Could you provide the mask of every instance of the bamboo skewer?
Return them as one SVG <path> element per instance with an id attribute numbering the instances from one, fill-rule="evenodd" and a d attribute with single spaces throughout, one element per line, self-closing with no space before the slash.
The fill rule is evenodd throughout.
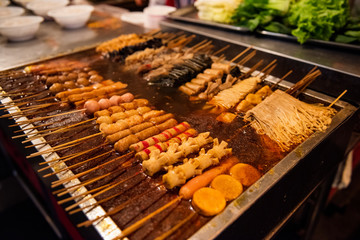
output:
<path id="1" fill-rule="evenodd" d="M 63 204 L 70 201 L 74 200 L 78 198 L 83 198 L 84 200 L 85 196 L 98 191 L 108 187 L 111 186 L 111 183 L 107 183 L 109 184 L 106 184 L 91 190 L 87 190 L 86 192 L 79 194 L 75 196 L 72 196 L 62 200 L 58 201 L 58 204 Z"/>
<path id="2" fill-rule="evenodd" d="M 230 62 L 234 62 L 235 61 L 247 52 L 251 49 L 253 48 L 251 46 L 247 48 L 232 59 L 231 58 Z"/>
<path id="3" fill-rule="evenodd" d="M 109 183 L 107 187 L 104 189 L 94 194 L 93 194 L 87 198 L 85 198 L 77 202 L 66 208 L 64 209 L 67 211 L 69 211 L 81 204 L 87 201 L 92 198 L 96 198 L 95 197 L 100 195 L 110 190 L 123 183 L 136 176 L 140 174 L 142 172 L 136 172 L 135 174 L 120 181 L 116 183 Z"/>
<path id="4" fill-rule="evenodd" d="M 13 125 L 8 126 L 10 127 L 14 127 L 20 125 L 34 122 L 39 121 L 40 121 L 54 117 L 61 116 L 74 113 L 79 112 L 81 112 L 85 110 L 83 109 L 79 109 L 77 110 L 76 110 L 68 112 L 61 113 L 49 116 L 40 117 L 28 120 L 20 121 L 19 121 L 15 124 Z"/>
<path id="5" fill-rule="evenodd" d="M 192 218 L 197 214 L 195 212 L 191 212 L 191 214 L 184 219 L 182 220 L 169 230 L 158 237 L 154 239 L 156 240 L 163 240 L 170 236 L 172 234 L 181 227 Z"/>
<path id="6" fill-rule="evenodd" d="M 230 45 L 226 45 L 226 46 L 220 49 L 213 53 L 214 57 L 215 56 L 220 53 L 224 51 L 230 47 Z"/>
<path id="7" fill-rule="evenodd" d="M 87 153 L 102 147 L 106 145 L 107 144 L 101 144 L 101 145 L 79 152 L 64 156 L 60 158 L 51 160 L 44 162 L 40 162 L 39 165 L 42 165 L 57 161 L 61 161 L 62 160 L 64 162 L 80 156 Z"/>
<path id="8" fill-rule="evenodd" d="M 278 86 L 281 81 L 282 81 L 294 71 L 291 70 L 287 73 L 273 85 L 271 86 L 271 90 L 273 90 Z"/>
<path id="9" fill-rule="evenodd" d="M 344 90 L 328 107 L 329 108 L 331 108 L 347 91 L 348 90 Z"/>
<path id="10" fill-rule="evenodd" d="M 132 233 L 138 229 L 142 226 L 150 219 L 156 215 L 163 211 L 172 205 L 176 203 L 182 199 L 181 195 L 168 203 L 164 205 L 150 214 L 143 218 L 127 228 L 123 230 L 119 236 L 113 239 L 113 240 L 117 240 L 125 237 Z"/>
<path id="11" fill-rule="evenodd" d="M 24 147 L 26 148 L 30 148 L 35 147 L 40 145 L 44 145 L 44 146 L 48 144 L 50 144 L 54 142 L 60 141 L 70 138 L 70 136 L 66 137 L 65 137 L 57 139 L 51 140 L 44 142 L 39 143 L 26 146 Z"/>
<path id="12" fill-rule="evenodd" d="M 108 211 L 105 215 L 101 216 L 98 217 L 92 220 L 88 220 L 81 223 L 76 226 L 81 227 L 87 227 L 93 224 L 93 223 L 106 217 L 109 216 L 113 215 L 117 213 L 127 206 L 128 204 L 137 199 L 145 195 L 154 189 L 162 185 L 162 183 L 158 183 L 153 186 L 146 191 L 130 199 Z M 103 202 L 105 202 L 119 194 L 115 194 L 115 195 L 109 197 L 101 200 L 99 201 L 95 204 L 82 208 L 77 209 L 70 212 L 68 213 L 71 214 L 72 214 L 80 211 L 90 207 L 94 207 Z"/>
<path id="13" fill-rule="evenodd" d="M 125 157 L 132 157 L 130 156 L 134 154 L 134 152 L 130 152 L 128 153 L 123 155 L 119 157 L 113 159 L 107 162 L 92 168 L 80 173 L 79 173 L 67 178 L 58 180 L 53 182 L 52 185 L 53 188 L 70 181 L 76 178 L 78 178 L 84 175 L 85 175 L 90 172 L 100 168 L 108 164 L 116 161 L 119 160 L 123 159 Z M 124 165 L 126 162 L 121 165 L 121 166 L 125 166 Z"/>
<path id="14" fill-rule="evenodd" d="M 56 146 L 51 149 L 42 151 L 43 152 L 39 152 L 31 154 L 28 156 L 26 157 L 29 158 L 39 156 L 44 154 L 47 153 L 58 151 L 68 148 L 68 147 L 77 145 L 81 143 L 81 141 L 85 141 L 86 140 L 103 134 L 100 132 L 92 135 L 91 135 L 78 139 L 72 141 Z"/>
<path id="15" fill-rule="evenodd" d="M 24 140 L 23 143 L 26 143 L 39 138 L 45 137 L 51 135 L 55 133 L 64 133 L 73 130 L 77 129 L 81 128 L 79 129 L 89 126 L 93 126 L 90 124 L 86 125 L 76 126 L 72 128 L 67 128 L 59 127 L 54 130 L 56 131 L 47 130 L 47 133 L 41 134 L 36 133 L 36 134 L 32 136 L 27 138 L 27 140 Z"/>
<path id="16" fill-rule="evenodd" d="M 45 175 L 43 176 L 44 178 L 47 177 L 57 174 L 64 171 L 67 171 L 76 167 L 80 165 L 91 161 L 104 156 L 108 154 L 110 154 L 116 151 L 113 149 L 109 151 L 96 156 L 91 158 L 77 163 L 72 165 L 59 170 L 53 172 Z M 61 163 L 56 163 L 51 166 L 57 165 Z M 39 171 L 40 173 L 40 170 Z"/>
<path id="17" fill-rule="evenodd" d="M 93 183 L 111 175 L 118 172 L 123 171 L 125 170 L 123 169 L 118 169 L 116 170 L 91 179 L 85 181 L 68 187 L 65 187 L 61 189 L 52 192 L 55 194 L 60 197 L 71 192 L 75 192 L 76 190 L 89 184 Z"/>
<path id="18" fill-rule="evenodd" d="M 237 63 L 237 64 L 242 66 L 247 62 L 251 60 L 256 54 L 256 50 L 254 50 Z"/>

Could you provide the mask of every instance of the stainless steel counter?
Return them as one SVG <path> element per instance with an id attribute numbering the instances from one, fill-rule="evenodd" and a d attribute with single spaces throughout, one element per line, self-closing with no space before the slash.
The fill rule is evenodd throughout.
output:
<path id="1" fill-rule="evenodd" d="M 115 29 L 103 28 L 93 29 L 86 27 L 71 30 L 63 29 L 53 21 L 46 21 L 40 24 L 41 26 L 34 39 L 22 42 L 9 42 L 4 36 L 0 36 L 0 71 L 5 70 L 43 60 L 93 48 L 100 43 L 126 33 L 143 33 L 144 29 L 138 26 L 122 22 L 120 27 Z"/>
<path id="2" fill-rule="evenodd" d="M 187 23 L 173 20 L 167 20 L 162 23 L 162 28 L 165 30 L 169 28 L 175 28 L 214 38 L 228 42 L 245 46 L 253 46 L 253 48 L 266 52 L 295 59 L 295 60 L 309 63 L 334 70 L 357 76 L 360 76 L 360 51 L 336 48 L 331 48 L 327 46 L 322 46 L 311 44 L 300 45 L 299 43 L 270 37 L 260 36 L 253 33 L 249 33 L 233 31 L 227 29 L 223 29 L 212 27 L 208 27 L 196 24 Z"/>

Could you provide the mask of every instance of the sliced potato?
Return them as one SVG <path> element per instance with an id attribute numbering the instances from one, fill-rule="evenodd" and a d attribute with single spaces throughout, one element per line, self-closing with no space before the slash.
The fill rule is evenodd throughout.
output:
<path id="1" fill-rule="evenodd" d="M 261 176 L 260 172 L 254 167 L 248 164 L 242 163 L 241 163 L 234 165 L 230 170 L 230 175 L 240 182 L 242 185 L 247 187 L 251 185 L 258 180 Z"/>
<path id="2" fill-rule="evenodd" d="M 192 201 L 192 204 L 195 210 L 199 212 L 201 214 L 207 216 L 213 216 L 219 213 L 224 209 L 226 205 L 226 201 L 225 198 L 221 192 L 215 189 L 214 189 L 207 187 L 203 187 L 205 188 L 201 188 L 194 193 Z"/>
<path id="3" fill-rule="evenodd" d="M 230 175 L 222 174 L 214 178 L 210 185 L 212 188 L 217 190 L 221 192 L 224 196 L 227 201 L 233 200 L 241 194 L 243 190 L 243 187 L 241 183 Z"/>

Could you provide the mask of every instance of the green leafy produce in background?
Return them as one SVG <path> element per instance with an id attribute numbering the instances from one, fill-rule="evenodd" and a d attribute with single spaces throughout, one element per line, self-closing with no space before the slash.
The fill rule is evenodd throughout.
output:
<path id="1" fill-rule="evenodd" d="M 346 43 L 360 42 L 360 19 L 350 18 L 350 13 L 348 0 L 244 0 L 236 9 L 232 19 L 233 24 L 246 27 L 253 31 L 256 30 L 265 30 L 278 33 L 290 34 L 296 37 L 301 44 L 305 43 L 308 39 L 331 40 Z"/>
<path id="2" fill-rule="evenodd" d="M 285 20 L 289 25 L 295 28 L 291 33 L 297 38 L 300 43 L 304 43 L 311 38 L 323 40 L 328 40 L 338 31 L 346 25 L 350 15 L 349 12 L 349 7 L 348 0 L 301 0 L 291 5 L 288 14 L 288 16 Z"/>
<path id="3" fill-rule="evenodd" d="M 283 16 L 287 13 L 291 0 L 244 0 L 237 8 L 232 18 L 233 23 L 236 25 L 248 27 L 252 31 L 256 29 L 261 26 L 265 26 L 273 21 L 275 17 Z"/>

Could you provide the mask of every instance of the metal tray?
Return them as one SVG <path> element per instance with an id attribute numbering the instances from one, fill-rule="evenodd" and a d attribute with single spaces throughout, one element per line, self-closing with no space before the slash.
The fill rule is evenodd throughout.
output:
<path id="1" fill-rule="evenodd" d="M 354 50 L 360 50 L 360 45 L 356 44 L 349 44 L 331 41 L 320 40 L 314 39 L 310 39 L 305 43 L 317 44 L 315 45 L 334 47 L 347 49 Z M 279 33 L 272 32 L 264 30 L 260 30 L 256 32 L 264 36 L 267 36 L 279 38 L 297 42 L 297 38 L 291 35 Z"/>
<path id="2" fill-rule="evenodd" d="M 245 33 L 246 32 L 252 32 L 246 27 L 244 27 L 227 24 L 220 23 L 209 21 L 199 19 L 198 15 L 197 10 L 194 6 L 190 6 L 183 8 L 179 9 L 169 14 L 169 18 L 185 22 L 198 24 L 206 26 L 219 28 L 227 30 L 231 30 Z M 360 50 L 360 44 L 350 44 L 342 43 L 331 41 L 318 40 L 314 39 L 309 39 L 305 44 L 314 44 L 322 46 L 334 47 L 353 50 Z M 262 36 L 267 36 L 274 37 L 291 41 L 297 42 L 296 37 L 286 34 L 272 32 L 263 30 L 256 31 L 256 33 Z"/>
<path id="3" fill-rule="evenodd" d="M 322 171 L 328 171 L 328 165 L 334 166 L 339 159 L 334 158 L 340 155 L 338 153 L 339 149 L 335 148 L 331 148 L 327 150 L 327 154 L 333 157 L 324 163 L 322 158 L 314 158 L 314 153 L 319 151 L 323 153 L 322 145 L 337 138 L 336 137 L 338 132 L 344 133 L 343 126 L 347 125 L 349 119 L 356 111 L 355 107 L 343 101 L 338 101 L 335 106 L 340 110 L 333 119 L 331 126 L 324 132 L 316 133 L 295 149 L 284 158 L 269 171 L 256 183 L 248 189 L 238 198 L 228 205 L 224 212 L 215 217 L 194 234 L 190 239 L 213 239 L 231 230 L 235 234 L 234 227 L 239 231 L 248 232 L 252 229 L 239 225 L 236 221 L 254 222 L 259 220 L 248 217 L 250 215 L 257 216 L 256 211 L 267 206 L 263 204 L 259 206 L 257 203 L 270 200 L 268 194 L 273 191 L 277 191 L 275 195 L 276 199 L 285 195 L 288 199 L 296 196 L 288 196 L 288 189 L 280 187 L 290 173 L 293 177 L 292 171 L 306 163 L 314 167 L 319 164 L 323 164 Z M 306 98 L 316 102 L 322 102 L 329 105 L 335 98 L 308 89 L 304 94 Z M 110 239 L 114 236 L 110 233 L 115 233 L 120 230 L 111 221 L 104 224 L 107 228 L 102 228 L 102 224 L 95 226 L 103 239 Z M 264 226 L 259 223 L 252 225 L 253 229 L 256 226 L 265 229 L 273 226 L 270 222 L 266 222 L 264 217 L 261 221 L 269 226 Z M 95 213 L 89 214 L 85 213 L 88 219 L 93 219 L 96 215 L 101 213 L 101 209 Z M 278 78 L 271 75 L 265 80 L 269 82 L 277 82 Z M 281 87 L 287 88 L 293 84 L 285 81 L 281 83 Z M 263 53 L 267 60 L 272 58 L 271 54 Z M 296 197 L 301 198 L 309 192 L 300 193 Z M 301 63 L 295 66 L 295 70 L 304 67 Z M 262 237 L 259 235 L 253 234 L 251 238 Z M 256 234 L 265 234 L 262 230 Z M 341 144 L 346 145 L 346 138 Z M 281 213 L 276 218 L 283 217 Z M 65 176 L 57 175 L 60 179 Z M 113 229 L 109 232 L 109 225 Z M 304 168 L 299 172 L 304 173 Z M 295 185 L 298 182 L 290 182 Z M 282 208 L 287 209 L 286 204 Z M 237 50 L 242 46 L 237 46 Z"/>
<path id="4" fill-rule="evenodd" d="M 187 6 L 189 7 L 182 8 L 170 13 L 169 14 L 169 18 L 176 20 L 184 21 L 185 22 L 199 24 L 212 27 L 216 27 L 226 29 L 233 30 L 241 32 L 250 32 L 250 29 L 249 29 L 245 27 L 237 26 L 226 24 L 220 23 L 204 20 L 199 19 L 196 8 L 193 6 Z"/>

